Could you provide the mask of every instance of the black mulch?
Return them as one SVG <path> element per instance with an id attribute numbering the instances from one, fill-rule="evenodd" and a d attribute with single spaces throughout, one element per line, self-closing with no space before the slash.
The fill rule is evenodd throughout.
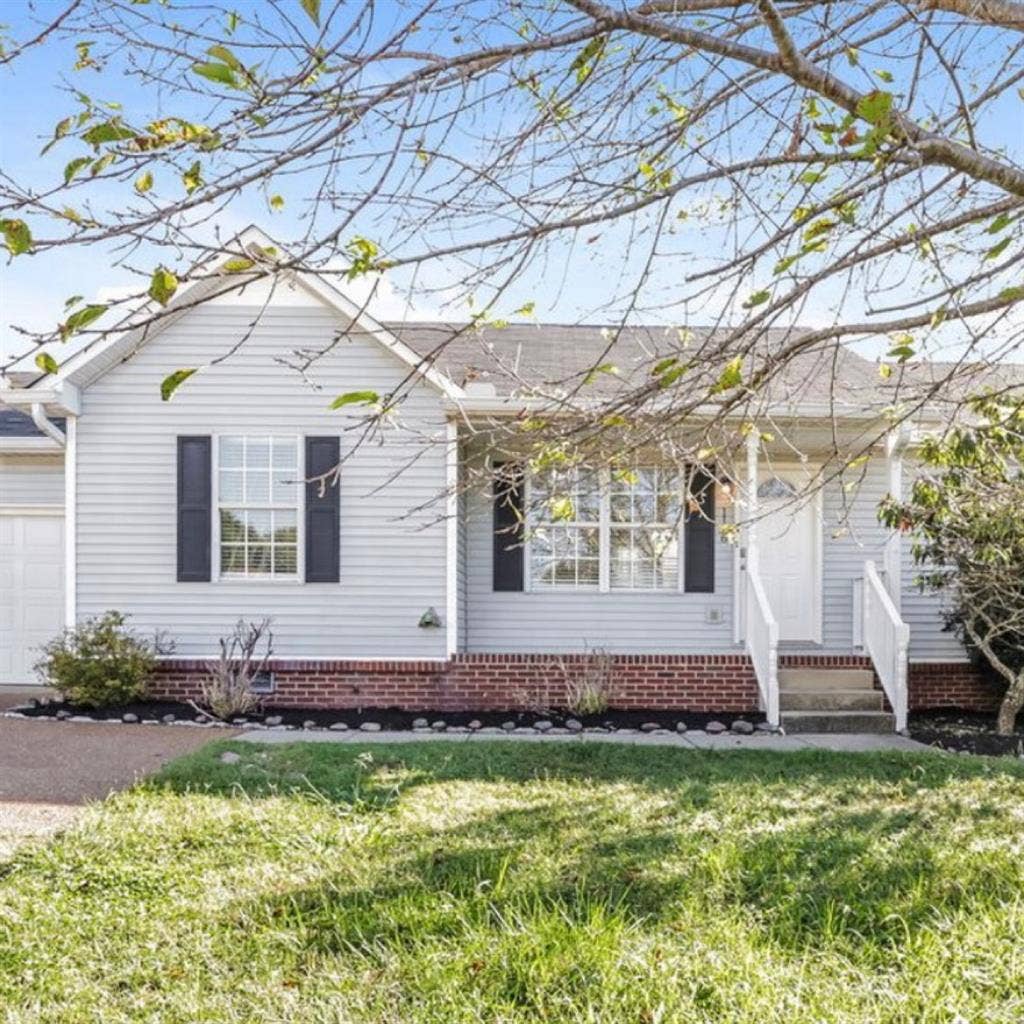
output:
<path id="1" fill-rule="evenodd" d="M 709 722 L 717 721 L 730 728 L 733 722 L 741 719 L 756 724 L 765 718 L 759 713 L 744 714 L 654 710 L 609 710 L 597 715 L 579 715 L 553 710 L 549 713 L 507 710 L 493 711 L 407 711 L 394 708 L 319 709 L 311 708 L 275 707 L 268 702 L 261 712 L 230 720 L 238 725 L 244 722 L 264 723 L 268 717 L 281 719 L 280 726 L 328 728 L 337 723 L 344 723 L 354 730 L 364 723 L 378 723 L 382 730 L 394 731 L 411 730 L 416 720 L 426 720 L 429 725 L 442 721 L 448 726 L 499 727 L 511 722 L 516 726 L 532 726 L 543 719 L 557 727 L 574 718 L 586 727 L 603 727 L 610 730 L 633 729 L 654 725 L 675 731 L 681 721 L 690 729 L 703 729 Z M 140 721 L 161 722 L 173 714 L 174 720 L 211 721 L 189 704 L 165 701 L 145 701 L 105 708 L 88 709 L 65 702 L 53 701 L 22 709 L 21 713 L 33 717 L 57 717 L 60 712 L 72 715 L 87 715 L 94 719 L 122 719 L 125 714 L 133 715 Z"/>
<path id="2" fill-rule="evenodd" d="M 908 722 L 910 736 L 915 740 L 947 750 L 982 755 L 1000 755 L 1024 756 L 1024 723 L 1019 721 L 1016 732 L 1009 736 L 1001 736 L 995 733 L 995 714 L 959 711 L 955 708 L 913 713 Z"/>

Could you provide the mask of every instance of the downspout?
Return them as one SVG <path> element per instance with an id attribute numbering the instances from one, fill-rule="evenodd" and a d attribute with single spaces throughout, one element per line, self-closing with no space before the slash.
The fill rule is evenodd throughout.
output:
<path id="1" fill-rule="evenodd" d="M 42 403 L 32 403 L 31 408 L 31 417 L 36 427 L 45 435 L 52 439 L 62 448 L 66 447 L 66 436 L 46 415 L 45 408 Z"/>

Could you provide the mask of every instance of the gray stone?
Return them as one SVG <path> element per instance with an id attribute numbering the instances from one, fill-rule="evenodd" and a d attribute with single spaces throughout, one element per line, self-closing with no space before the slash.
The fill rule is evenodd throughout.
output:
<path id="1" fill-rule="evenodd" d="M 515 721 L 507 721 L 502 723 L 501 727 L 504 731 L 509 732 L 515 731 L 517 727 Z"/>
<path id="2" fill-rule="evenodd" d="M 139 719 L 137 714 L 129 712 L 125 712 L 121 717 L 122 722 L 127 723 L 137 723 Z"/>
<path id="3" fill-rule="evenodd" d="M 733 722 L 731 726 L 732 732 L 742 735 L 749 735 L 754 732 L 754 728 L 753 724 L 746 720 L 738 719 Z"/>
<path id="4" fill-rule="evenodd" d="M 349 731 L 349 726 L 344 722 L 338 722 L 332 723 L 329 727 L 329 731 L 342 732 Z"/>
<path id="5" fill-rule="evenodd" d="M 429 727 L 429 722 L 427 718 L 420 717 L 413 720 L 412 725 L 412 729 L 425 729 Z"/>
<path id="6" fill-rule="evenodd" d="M 265 718 L 264 722 L 267 727 L 277 727 L 281 725 L 283 721 L 282 715 L 273 715 Z"/>
<path id="7" fill-rule="evenodd" d="M 359 729 L 364 732 L 381 732 L 381 724 L 374 722 L 368 721 L 361 723 Z"/>
<path id="8" fill-rule="evenodd" d="M 591 733 L 606 734 L 610 732 L 608 728 L 604 726 L 588 726 L 584 728 L 587 733 Z"/>
<path id="9" fill-rule="evenodd" d="M 482 728 L 482 722 L 474 719 L 469 722 L 467 728 L 471 731 L 476 731 Z"/>
<path id="10" fill-rule="evenodd" d="M 165 724 L 170 724 L 174 722 L 176 717 L 173 713 L 169 713 L 162 716 L 161 721 Z"/>
<path id="11" fill-rule="evenodd" d="M 301 727 L 305 730 L 311 730 L 317 728 L 317 723 L 313 720 L 304 720 Z"/>
<path id="12" fill-rule="evenodd" d="M 66 720 L 72 717 L 71 713 L 63 709 L 57 711 L 56 716 L 57 720 Z"/>
<path id="13" fill-rule="evenodd" d="M 240 762 L 243 758 L 238 753 L 231 751 L 226 751 L 221 754 L 220 759 L 221 762 L 227 764 L 235 764 Z"/>
<path id="14" fill-rule="evenodd" d="M 574 719 L 568 719 L 565 723 L 565 728 L 570 732 L 581 732 L 584 728 L 582 723 L 578 720 Z"/>
<path id="15" fill-rule="evenodd" d="M 447 727 L 447 723 L 443 720 L 437 720 L 431 723 L 431 728 L 435 731 L 445 731 Z"/>
<path id="16" fill-rule="evenodd" d="M 649 722 L 641 724 L 640 729 L 643 732 L 654 732 L 660 729 L 660 726 L 656 723 Z"/>
<path id="17" fill-rule="evenodd" d="M 534 723 L 533 728 L 535 731 L 544 733 L 550 731 L 553 727 L 553 723 L 547 720 L 541 720 Z"/>
<path id="18" fill-rule="evenodd" d="M 726 728 L 724 724 L 718 721 L 711 721 L 706 724 L 704 732 L 711 734 L 720 734 L 725 732 Z"/>
<path id="19" fill-rule="evenodd" d="M 84 723 L 86 722 L 91 723 L 96 720 L 90 715 L 72 715 L 68 720 L 72 722 Z"/>
<path id="20" fill-rule="evenodd" d="M 676 725 L 676 731 L 679 733 L 684 733 L 688 730 L 685 721 L 679 721 Z"/>
<path id="21" fill-rule="evenodd" d="M 536 732 L 532 727 L 524 726 L 515 726 L 512 731 L 514 734 L 527 735 L 532 735 Z"/>
<path id="22" fill-rule="evenodd" d="M 462 734 L 469 733 L 471 730 L 466 726 L 457 726 L 448 726 L 445 731 L 452 734 Z"/>
<path id="23" fill-rule="evenodd" d="M 501 734 L 504 730 L 497 726 L 484 726 L 477 731 L 482 734 Z"/>
<path id="24" fill-rule="evenodd" d="M 232 719 L 232 724 L 237 725 L 244 725 L 248 720 L 244 717 L 239 716 Z"/>
<path id="25" fill-rule="evenodd" d="M 773 726 L 767 721 L 758 722 L 755 728 L 757 732 L 774 733 L 778 731 L 777 727 Z"/>

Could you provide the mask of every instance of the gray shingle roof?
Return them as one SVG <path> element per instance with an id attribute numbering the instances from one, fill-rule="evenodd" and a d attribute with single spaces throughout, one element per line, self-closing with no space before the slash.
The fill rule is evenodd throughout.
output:
<path id="1" fill-rule="evenodd" d="M 7 408 L 0 406 L 0 437 L 14 438 L 44 436 L 36 427 L 29 415 L 19 410 Z M 62 419 L 54 419 L 53 422 L 63 430 L 66 422 Z"/>

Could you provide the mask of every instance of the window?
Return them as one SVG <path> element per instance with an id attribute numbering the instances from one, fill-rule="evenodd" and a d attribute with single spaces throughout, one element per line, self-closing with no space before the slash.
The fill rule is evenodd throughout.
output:
<path id="1" fill-rule="evenodd" d="M 299 467 L 298 438 L 291 437 L 221 436 L 218 440 L 218 505 L 220 532 L 220 571 L 222 576 L 298 578 Z"/>
<path id="2" fill-rule="evenodd" d="M 682 473 L 672 467 L 643 467 L 626 473 L 609 475 L 577 470 L 533 476 L 530 481 L 528 520 L 529 577 L 531 589 L 652 590 L 676 591 L 681 588 Z"/>
<path id="3" fill-rule="evenodd" d="M 758 486 L 757 497 L 761 499 L 791 499 L 796 497 L 797 491 L 793 484 L 777 476 L 773 476 L 765 480 Z"/>
<path id="4" fill-rule="evenodd" d="M 576 589 L 598 589 L 600 585 L 600 538 L 601 496 L 596 474 L 573 470 L 568 473 L 550 473 L 531 480 L 530 503 L 532 510 L 530 540 L 530 574 L 532 585 L 538 588 L 565 587 Z"/>
<path id="5" fill-rule="evenodd" d="M 671 468 L 640 468 L 628 474 L 619 475 L 612 480 L 610 491 L 610 589 L 677 589 L 679 584 L 679 567 L 680 485 L 679 474 Z"/>

